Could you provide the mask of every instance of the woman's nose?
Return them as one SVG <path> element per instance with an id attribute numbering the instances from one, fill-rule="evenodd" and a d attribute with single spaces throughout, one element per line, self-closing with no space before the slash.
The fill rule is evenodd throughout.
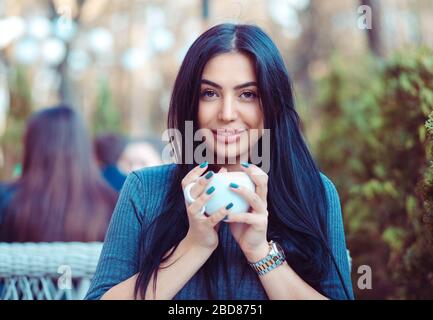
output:
<path id="1" fill-rule="evenodd" d="M 230 121 L 236 120 L 237 116 L 236 105 L 232 98 L 230 97 L 226 97 L 223 102 L 222 108 L 220 112 L 220 119 L 227 122 Z"/>

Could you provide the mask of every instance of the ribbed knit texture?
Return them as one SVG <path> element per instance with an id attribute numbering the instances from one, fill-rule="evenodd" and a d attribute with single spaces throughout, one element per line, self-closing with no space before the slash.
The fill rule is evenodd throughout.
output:
<path id="1" fill-rule="evenodd" d="M 112 287 L 134 275 L 138 272 L 138 251 L 142 224 L 147 225 L 155 217 L 162 212 L 165 204 L 164 200 L 176 165 L 172 164 L 147 168 L 129 174 L 120 194 L 106 237 L 99 262 L 86 299 L 98 299 Z M 233 237 L 227 224 L 221 224 L 219 232 L 220 242 L 224 249 L 224 255 L 230 263 L 229 278 L 225 279 L 223 270 L 219 270 L 217 299 L 248 299 L 255 300 L 268 299 L 257 275 L 249 267 L 245 268 L 246 260 Z M 349 268 L 339 196 L 334 185 L 325 175 L 321 173 L 325 188 L 328 201 L 328 241 L 352 300 L 353 294 Z M 208 299 L 201 277 L 197 273 L 178 293 L 173 299 Z M 329 272 L 323 279 L 322 286 L 327 297 L 334 299 L 347 299 L 335 268 L 331 265 Z"/>

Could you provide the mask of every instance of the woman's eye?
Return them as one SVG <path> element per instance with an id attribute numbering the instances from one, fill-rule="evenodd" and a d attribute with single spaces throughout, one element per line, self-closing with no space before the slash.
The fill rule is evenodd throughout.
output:
<path id="1" fill-rule="evenodd" d="M 241 95 L 241 97 L 246 99 L 248 100 L 252 100 L 256 98 L 257 96 L 258 95 L 253 92 L 247 91 L 248 92 L 243 92 Z"/>
<path id="2" fill-rule="evenodd" d="M 209 99 L 217 97 L 217 93 L 215 91 L 207 90 L 206 90 L 201 93 L 201 95 L 204 99 L 205 98 Z"/>

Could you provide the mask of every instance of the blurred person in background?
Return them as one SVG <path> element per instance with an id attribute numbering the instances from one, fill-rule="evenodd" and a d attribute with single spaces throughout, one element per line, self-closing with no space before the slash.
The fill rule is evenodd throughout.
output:
<path id="1" fill-rule="evenodd" d="M 162 160 L 161 155 L 163 147 L 159 145 L 158 141 L 148 138 L 146 139 L 134 139 L 129 142 L 124 151 L 120 157 L 119 162 L 119 166 L 123 172 L 129 173 L 135 170 L 138 170 L 147 167 L 157 166 L 162 164 Z"/>
<path id="2" fill-rule="evenodd" d="M 0 241 L 13 242 L 96 241 L 103 241 L 105 234 L 117 197 L 116 193 L 107 185 L 101 176 L 92 152 L 91 143 L 84 125 L 78 114 L 70 107 L 62 105 L 42 110 L 34 114 L 29 120 L 24 137 L 24 150 L 22 174 L 17 181 L 3 188 L 0 202 Z"/>
<path id="3" fill-rule="evenodd" d="M 107 133 L 96 137 L 94 143 L 95 152 L 102 174 L 105 179 L 113 189 L 119 192 L 121 189 L 126 178 L 126 175 L 119 169 L 117 164 L 120 157 L 124 151 L 127 145 L 127 139 L 120 135 L 112 133 Z"/>

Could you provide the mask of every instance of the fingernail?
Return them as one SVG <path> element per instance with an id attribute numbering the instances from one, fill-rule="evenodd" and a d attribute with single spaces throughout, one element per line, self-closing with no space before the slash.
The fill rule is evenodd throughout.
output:
<path id="1" fill-rule="evenodd" d="M 212 187 L 207 190 L 206 193 L 209 195 L 215 191 L 215 187 L 212 186 Z"/>
<path id="2" fill-rule="evenodd" d="M 231 202 L 224 208 L 227 210 L 228 210 L 233 207 L 233 203 Z"/>
<path id="3" fill-rule="evenodd" d="M 213 176 L 214 172 L 213 171 L 209 171 L 205 176 L 206 179 L 209 179 Z"/>
<path id="4" fill-rule="evenodd" d="M 248 168 L 250 166 L 248 162 L 242 162 L 241 165 L 246 168 Z"/>
<path id="5" fill-rule="evenodd" d="M 206 161 L 202 163 L 198 166 L 201 168 L 205 168 L 208 164 L 208 162 Z"/>
<path id="6" fill-rule="evenodd" d="M 226 215 L 223 220 L 224 222 L 228 221 L 229 218 L 228 215 Z"/>
<path id="7" fill-rule="evenodd" d="M 232 182 L 232 184 L 231 182 L 229 186 L 233 188 L 237 188 L 240 186 L 237 184 Z"/>

